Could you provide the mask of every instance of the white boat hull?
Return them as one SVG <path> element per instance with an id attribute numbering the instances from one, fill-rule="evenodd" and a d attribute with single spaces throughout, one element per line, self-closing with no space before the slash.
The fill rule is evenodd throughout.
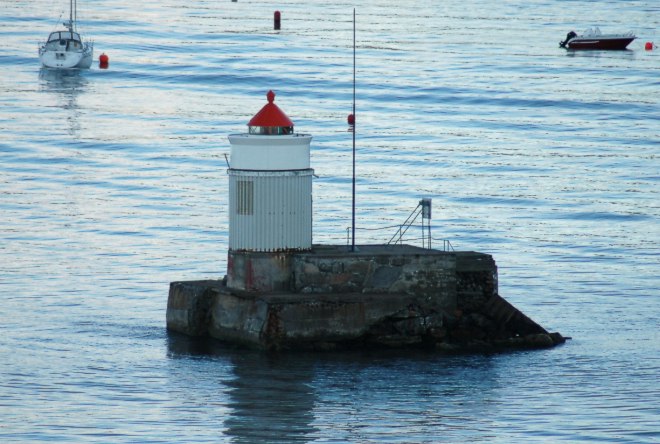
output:
<path id="1" fill-rule="evenodd" d="M 90 68 L 93 60 L 93 48 L 90 44 L 85 44 L 82 50 L 75 50 L 53 49 L 42 46 L 40 49 L 39 54 L 40 60 L 43 66 L 48 68 L 71 69 L 86 69 Z"/>

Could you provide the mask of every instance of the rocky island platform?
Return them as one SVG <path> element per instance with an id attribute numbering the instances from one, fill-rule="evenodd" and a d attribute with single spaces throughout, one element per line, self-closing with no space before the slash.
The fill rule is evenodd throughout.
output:
<path id="1" fill-rule="evenodd" d="M 485 352 L 517 348 L 543 348 L 552 347 L 565 341 L 561 334 L 549 332 L 518 310 L 499 295 L 497 268 L 491 255 L 475 252 L 442 251 L 403 245 L 363 245 L 350 252 L 348 246 L 314 245 L 311 250 L 279 253 L 268 252 L 230 251 L 228 255 L 228 274 L 223 280 L 171 282 L 167 308 L 167 329 L 193 336 L 209 336 L 229 344 L 265 350 L 321 350 L 391 348 L 424 348 L 448 352 Z"/>

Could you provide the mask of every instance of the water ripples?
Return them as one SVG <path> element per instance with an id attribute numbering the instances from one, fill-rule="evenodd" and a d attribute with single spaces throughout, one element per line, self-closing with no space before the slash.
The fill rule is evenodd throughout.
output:
<path id="1" fill-rule="evenodd" d="M 358 6 L 357 60 L 358 242 L 386 242 L 422 197 L 433 197 L 433 243 L 449 239 L 456 249 L 490 252 L 498 262 L 500 293 L 542 325 L 574 337 L 564 348 L 493 356 L 439 356 L 423 354 L 269 355 L 234 350 L 165 333 L 164 323 L 168 283 L 175 280 L 216 279 L 225 274 L 228 231 L 226 161 L 228 133 L 242 132 L 271 89 L 300 132 L 313 134 L 315 243 L 345 243 L 350 217 L 352 135 L 345 124 L 352 107 L 352 3 L 285 2 L 144 1 L 138 9 L 126 1 L 79 2 L 83 31 L 95 39 L 95 52 L 110 55 L 110 68 L 68 73 L 39 69 L 35 46 L 58 22 L 48 1 L 6 3 L 0 13 L 6 50 L 0 60 L 6 74 L 0 82 L 0 197 L 0 287 L 4 294 L 0 312 L 0 438 L 6 441 L 164 442 L 173 439 L 200 442 L 551 442 L 555 441 L 652 442 L 659 440 L 658 275 L 659 217 L 657 51 L 642 51 L 643 41 L 654 37 L 659 9 L 653 2 L 571 2 L 571 17 L 588 17 L 613 31 L 634 28 L 640 37 L 627 52 L 564 52 L 555 43 L 579 23 L 565 23 L 566 5 L 540 0 L 524 3 L 512 0 L 485 8 L 477 1 L 420 4 L 412 8 L 390 0 L 374 0 Z M 283 10 L 283 31 L 272 31 L 272 11 Z"/>

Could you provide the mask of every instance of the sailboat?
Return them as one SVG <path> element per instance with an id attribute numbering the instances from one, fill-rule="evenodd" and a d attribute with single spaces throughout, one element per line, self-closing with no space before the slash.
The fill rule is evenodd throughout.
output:
<path id="1" fill-rule="evenodd" d="M 86 69 L 90 67 L 92 63 L 93 53 L 93 43 L 88 40 L 83 41 L 81 35 L 76 31 L 77 11 L 77 0 L 70 0 L 70 9 L 69 20 L 64 22 L 63 26 L 67 29 L 51 32 L 47 40 L 39 45 L 39 57 L 43 66 L 49 68 L 59 68 L 63 69 L 78 68 Z"/>

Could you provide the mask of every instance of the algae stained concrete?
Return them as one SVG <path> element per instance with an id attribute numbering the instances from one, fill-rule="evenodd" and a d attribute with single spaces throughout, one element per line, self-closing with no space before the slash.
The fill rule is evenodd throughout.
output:
<path id="1" fill-rule="evenodd" d="M 512 346 L 549 346 L 559 342 L 560 335 L 553 338 L 543 329 L 497 295 L 497 269 L 492 256 L 474 252 L 447 252 L 400 245 L 382 245 L 360 246 L 356 252 L 349 252 L 345 246 L 314 246 L 312 251 L 277 253 L 230 251 L 227 281 L 175 282 L 171 284 L 167 315 L 167 329 L 197 336 L 207 335 L 229 343 L 264 349 L 326 349 L 372 347 L 429 347 L 447 350 Z M 522 336 L 535 336 L 529 340 L 521 340 Z"/>

